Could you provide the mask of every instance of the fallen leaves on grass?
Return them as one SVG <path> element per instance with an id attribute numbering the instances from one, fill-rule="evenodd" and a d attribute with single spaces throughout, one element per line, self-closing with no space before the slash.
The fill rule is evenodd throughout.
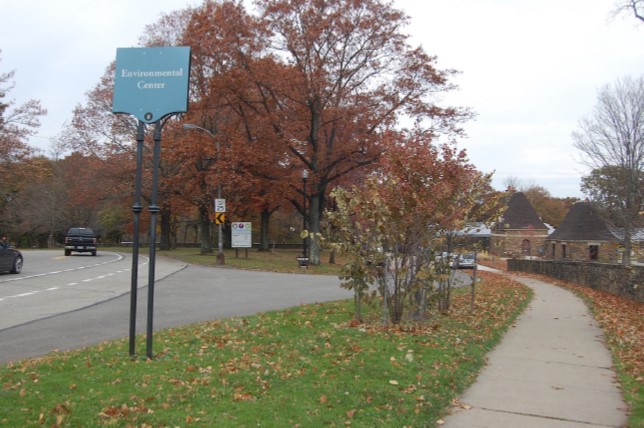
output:
<path id="1" fill-rule="evenodd" d="M 41 388 L 51 383 L 48 376 L 39 375 L 44 366 L 58 374 L 65 364 L 73 375 L 64 384 L 73 386 L 59 392 L 72 399 L 74 414 L 50 414 L 49 407 L 32 410 L 42 425 L 63 422 L 77 427 L 104 424 L 139 426 L 143 423 L 160 426 L 173 417 L 176 425 L 198 423 L 206 426 L 225 413 L 229 426 L 252 425 L 260 401 L 265 423 L 277 426 L 298 426 L 306 416 L 312 421 L 371 426 L 378 423 L 417 426 L 416 421 L 434 421 L 466 382 L 471 382 L 483 360 L 482 356 L 492 340 L 500 336 L 511 318 L 526 300 L 530 290 L 503 277 L 481 273 L 482 285 L 477 287 L 476 307 L 471 311 L 469 292 L 454 293 L 451 312 L 446 316 L 430 310 L 430 320 L 383 326 L 379 309 L 373 323 L 360 325 L 351 321 L 351 303 L 346 301 L 298 307 L 241 319 L 228 319 L 160 332 L 156 337 L 161 349 L 153 360 L 132 360 L 123 357 L 126 342 L 106 352 L 93 352 L 27 363 L 8 371 L 2 379 L 4 390 L 18 397 L 19 404 L 31 398 L 40 406 L 40 397 L 31 391 L 35 383 Z"/>

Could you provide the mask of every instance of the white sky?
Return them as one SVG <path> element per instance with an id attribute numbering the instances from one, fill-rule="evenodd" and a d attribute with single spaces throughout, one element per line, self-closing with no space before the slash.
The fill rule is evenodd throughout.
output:
<path id="1" fill-rule="evenodd" d="M 446 97 L 444 102 L 473 108 L 479 117 L 465 126 L 469 136 L 459 144 L 467 149 L 471 161 L 483 172 L 495 171 L 493 183 L 497 189 L 503 189 L 509 176 L 523 183 L 544 186 L 554 197 L 582 196 L 579 189 L 580 177 L 588 171 L 577 160 L 581 154 L 573 147 L 571 135 L 580 119 L 590 113 L 595 104 L 598 89 L 626 75 L 637 77 L 644 73 L 644 25 L 629 15 L 611 18 L 615 0 L 394 0 L 395 6 L 404 9 L 412 19 L 409 29 L 413 44 L 421 44 L 429 54 L 438 56 L 438 67 L 458 69 L 462 72 L 455 80 L 461 90 Z M 115 59 L 116 47 L 135 47 L 145 25 L 155 22 L 161 13 L 201 3 L 189 0 L 0 0 L 0 72 L 15 70 L 15 88 L 8 96 L 18 104 L 37 98 L 49 112 L 32 144 L 48 152 L 51 139 L 57 136 L 77 104 L 84 102 L 85 94 L 97 84 L 107 65 Z"/>

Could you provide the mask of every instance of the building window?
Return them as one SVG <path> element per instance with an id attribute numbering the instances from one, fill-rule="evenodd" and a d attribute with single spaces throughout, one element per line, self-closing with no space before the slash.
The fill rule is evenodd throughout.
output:
<path id="1" fill-rule="evenodd" d="M 589 259 L 592 260 L 598 260 L 599 246 L 600 245 L 590 245 L 589 248 Z"/>
<path id="2" fill-rule="evenodd" d="M 566 244 L 562 244 L 561 248 L 562 250 L 562 259 L 566 259 L 567 255 L 566 251 L 567 247 Z"/>
<path id="3" fill-rule="evenodd" d="M 556 244 L 554 243 L 553 242 L 551 246 L 552 252 L 552 259 L 556 259 Z"/>

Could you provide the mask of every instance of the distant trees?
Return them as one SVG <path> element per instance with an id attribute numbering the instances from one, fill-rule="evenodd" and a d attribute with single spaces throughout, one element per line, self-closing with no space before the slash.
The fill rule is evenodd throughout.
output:
<path id="1" fill-rule="evenodd" d="M 580 200 L 574 197 L 558 198 L 551 195 L 549 191 L 541 186 L 532 186 L 521 190 L 526 196 L 529 201 L 542 220 L 543 222 L 555 227 L 559 226 L 573 204 Z"/>
<path id="2" fill-rule="evenodd" d="M 381 172 L 383 157 L 395 152 L 390 140 L 422 140 L 425 148 L 432 153 L 438 141 L 445 142 L 459 162 L 464 161 L 451 145 L 461 133 L 460 124 L 473 116 L 468 109 L 440 105 L 440 95 L 455 88 L 450 80 L 456 71 L 438 69 L 437 60 L 421 48 L 411 46 L 403 28 L 410 19 L 388 2 L 377 0 L 337 0 L 329 2 L 259 0 L 252 12 L 243 2 L 222 0 L 170 13 L 146 29 L 140 43 L 145 46 L 191 45 L 190 111 L 165 121 L 163 130 L 159 190 L 162 247 L 168 248 L 178 219 L 189 218 L 191 225 L 199 224 L 202 252 L 211 252 L 210 215 L 219 184 L 227 201 L 227 220 L 261 219 L 263 248 L 267 248 L 268 219 L 274 212 L 288 212 L 298 230 L 283 228 L 294 236 L 299 235 L 302 215 L 306 214 L 311 234 L 323 232 L 325 210 L 333 204 L 329 195 L 338 186 L 360 185 Z M 113 63 L 88 95 L 85 103 L 75 108 L 71 123 L 58 142 L 73 154 L 47 165 L 46 175 L 56 186 L 56 194 L 41 195 L 37 186 L 24 196 L 33 202 L 39 199 L 62 210 L 64 218 L 87 222 L 118 240 L 120 230 L 129 231 L 125 216 L 132 202 L 134 177 L 136 121 L 127 115 L 112 115 Z M 150 139 L 148 134 L 144 146 L 143 204 L 149 201 Z M 60 226 L 57 219 L 29 215 L 29 225 L 48 220 L 43 232 Z M 319 242 L 313 240 L 309 256 L 314 264 L 319 262 Z M 69 166 L 83 172 L 81 180 L 69 181 Z M 209 132 L 183 128 L 186 123 L 195 124 Z M 309 173 L 305 192 L 301 171 Z M 399 156 L 416 154 L 400 149 Z M 145 233 L 145 209 L 141 229 Z"/>
<path id="3" fill-rule="evenodd" d="M 176 193 L 198 207 L 202 230 L 206 231 L 215 182 L 222 183 L 229 208 L 237 214 L 249 211 L 260 214 L 263 226 L 275 210 L 289 204 L 303 215 L 302 170 L 309 171 L 306 207 L 310 233 L 318 234 L 330 192 L 334 186 L 355 180 L 368 173 L 383 153 L 382 142 L 384 134 L 400 124 L 403 116 L 433 135 L 458 135 L 460 122 L 472 116 L 468 110 L 438 106 L 435 96 L 454 88 L 449 79 L 455 71 L 437 69 L 435 58 L 409 45 L 402 29 L 409 19 L 390 4 L 377 0 L 319 2 L 262 0 L 257 3 L 257 15 L 249 14 L 240 1 L 207 2 L 191 11 L 189 18 L 175 13 L 175 19 L 165 18 L 161 24 L 170 26 L 168 31 L 157 31 L 149 39 L 157 43 L 165 37 L 176 38 L 175 42 L 193 47 L 190 111 L 180 119 L 211 131 L 212 136 L 188 131 L 164 145 L 167 158 L 182 159 L 183 166 L 165 184 L 194 185 Z M 310 249 L 311 263 L 319 263 L 319 248 L 314 240 Z M 215 153 L 216 143 L 222 152 Z"/>
<path id="4" fill-rule="evenodd" d="M 611 85 L 607 85 L 599 91 L 597 103 L 592 113 L 579 122 L 579 130 L 573 133 L 575 147 L 583 153 L 583 162 L 592 167 L 593 171 L 589 177 L 584 178 L 584 190 L 588 196 L 600 203 L 615 217 L 619 218 L 624 230 L 624 264 L 630 264 L 633 229 L 640 217 L 644 176 L 644 77 L 635 78 L 625 77 Z"/>
<path id="5" fill-rule="evenodd" d="M 624 227 L 625 200 L 628 201 L 627 189 L 623 184 L 630 178 L 624 175 L 629 173 L 621 168 L 613 166 L 608 166 L 597 168 L 592 170 L 590 174 L 582 178 L 582 191 L 588 196 L 591 201 L 595 202 L 602 213 L 607 218 L 614 224 L 619 227 Z M 636 196 L 636 200 L 633 206 L 642 206 L 644 193 L 644 176 L 640 176 L 640 191 Z M 636 227 L 643 227 L 641 219 L 636 215 L 633 226 Z"/>
<path id="6" fill-rule="evenodd" d="M 19 221 L 19 210 L 16 204 L 16 194 L 36 177 L 41 176 L 43 172 L 39 163 L 30 161 L 30 157 L 34 155 L 34 151 L 28 145 L 27 138 L 35 133 L 40 124 L 39 118 L 46 114 L 46 110 L 42 108 L 38 100 L 29 100 L 20 105 L 16 105 L 14 101 L 7 98 L 14 85 L 12 81 L 15 71 L 0 72 L 0 167 L 2 171 L 2 178 L 0 182 L 0 230 L 5 234 L 9 235 L 15 232 L 16 225 Z"/>

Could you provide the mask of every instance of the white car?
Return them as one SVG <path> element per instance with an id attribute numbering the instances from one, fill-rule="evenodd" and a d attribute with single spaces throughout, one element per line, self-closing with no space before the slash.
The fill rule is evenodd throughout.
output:
<path id="1" fill-rule="evenodd" d="M 468 254 L 463 254 L 458 257 L 458 268 L 461 269 L 474 269 L 476 266 L 476 258 L 475 254 L 471 253 L 466 253 Z"/>

